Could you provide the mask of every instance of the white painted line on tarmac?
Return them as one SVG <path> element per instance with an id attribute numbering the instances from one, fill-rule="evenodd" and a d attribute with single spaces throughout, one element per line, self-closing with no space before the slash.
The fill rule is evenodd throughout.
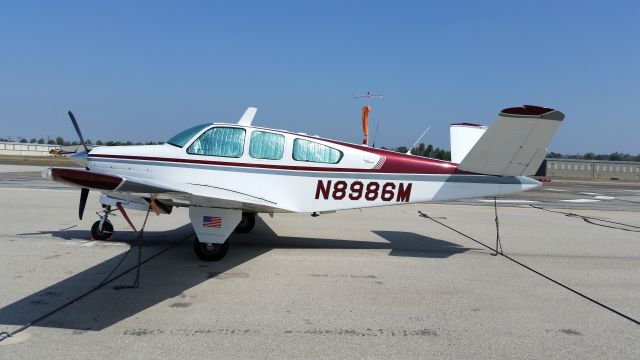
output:
<path id="1" fill-rule="evenodd" d="M 559 200 L 564 202 L 581 203 L 587 203 L 594 202 L 598 202 L 601 200 L 593 199 L 574 199 L 570 200 Z"/>
<path id="2" fill-rule="evenodd" d="M 93 246 L 128 246 L 128 244 L 120 242 L 101 241 L 92 241 Z"/>
<path id="3" fill-rule="evenodd" d="M 78 240 L 70 240 L 68 241 L 61 242 L 58 244 L 62 245 L 73 246 L 85 247 L 102 246 L 124 246 L 128 245 L 126 243 L 116 242 L 101 241 L 89 240 L 82 241 Z"/>
<path id="4" fill-rule="evenodd" d="M 568 191 L 563 189 L 548 188 L 544 188 L 543 186 L 543 190 L 553 191 L 558 192 L 563 192 Z"/>
<path id="5" fill-rule="evenodd" d="M 581 192 L 578 194 L 586 195 L 599 196 L 603 195 L 602 194 L 590 192 Z"/>
<path id="6" fill-rule="evenodd" d="M 595 196 L 595 199 L 604 200 L 611 200 L 615 199 L 615 197 L 609 196 Z"/>
<path id="7" fill-rule="evenodd" d="M 521 200 L 515 199 L 511 200 L 505 199 L 501 199 L 503 200 L 497 200 L 498 203 L 536 203 L 539 201 L 527 200 Z M 476 201 L 481 202 L 493 203 L 495 201 L 491 199 L 479 199 Z"/>
<path id="8" fill-rule="evenodd" d="M 86 241 L 76 240 L 70 240 L 62 242 L 58 243 L 61 245 L 77 246 L 81 246 L 84 244 L 88 243 L 90 241 L 84 240 Z"/>

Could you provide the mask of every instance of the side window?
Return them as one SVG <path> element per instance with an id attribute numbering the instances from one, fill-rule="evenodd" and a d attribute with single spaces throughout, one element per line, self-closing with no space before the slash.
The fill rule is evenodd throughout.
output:
<path id="1" fill-rule="evenodd" d="M 336 149 L 314 142 L 302 139 L 294 139 L 293 156 L 294 160 L 301 161 L 324 163 L 334 164 L 339 162 L 343 156 L 342 152 Z"/>
<path id="2" fill-rule="evenodd" d="M 205 132 L 196 140 L 191 144 L 187 150 L 189 154 L 205 155 L 227 157 L 239 157 L 242 155 L 243 151 L 245 135 L 245 129 L 237 128 L 213 127 Z"/>
<path id="3" fill-rule="evenodd" d="M 174 146 L 182 148 L 198 133 L 202 130 L 211 124 L 202 124 L 188 129 L 183 131 L 169 139 L 167 143 Z"/>
<path id="4" fill-rule="evenodd" d="M 249 154 L 252 158 L 261 159 L 279 160 L 283 158 L 285 141 L 285 137 L 282 135 L 274 133 L 261 131 L 254 131 L 251 135 L 249 149 Z"/>

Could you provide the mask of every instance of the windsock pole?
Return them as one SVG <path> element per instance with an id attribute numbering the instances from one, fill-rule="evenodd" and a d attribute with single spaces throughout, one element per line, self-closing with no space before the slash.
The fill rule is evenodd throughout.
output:
<path id="1" fill-rule="evenodd" d="M 364 138 L 363 143 L 364 146 L 369 146 L 368 135 L 369 135 L 368 126 L 368 116 L 371 110 L 371 106 L 367 105 L 362 108 L 362 122 Z M 373 99 L 379 99 L 381 100 L 385 97 L 381 94 L 372 94 L 370 91 L 365 94 L 354 94 L 353 99 L 366 98 L 370 101 L 373 97 Z M 373 146 L 375 147 L 375 135 L 374 140 Z M 377 134 L 377 127 L 376 128 L 376 136 Z M 379 126 L 379 119 L 378 124 Z"/>

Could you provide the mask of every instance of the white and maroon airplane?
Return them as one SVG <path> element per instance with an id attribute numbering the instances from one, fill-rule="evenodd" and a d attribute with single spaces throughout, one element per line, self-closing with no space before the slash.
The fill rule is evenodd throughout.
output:
<path id="1" fill-rule="evenodd" d="M 494 124 L 488 128 L 473 124 L 451 124 L 452 163 L 296 133 L 251 126 L 257 108 L 248 108 L 236 124 L 218 123 L 199 125 L 181 132 L 162 145 L 97 147 L 71 156 L 72 160 L 81 163 L 87 169 L 51 168 L 45 171 L 44 177 L 82 189 L 79 214 L 81 220 L 90 188 L 101 191 L 102 215 L 92 226 L 92 236 L 97 239 L 108 239 L 114 231 L 108 217 L 114 206 L 135 230 L 124 209 L 148 210 L 150 206 L 157 213 L 170 214 L 172 207 L 188 207 L 191 222 L 196 234 L 194 250 L 202 260 L 219 260 L 227 253 L 229 246 L 227 239 L 232 232 L 247 232 L 253 229 L 256 213 L 300 212 L 316 214 L 349 209 L 499 195 L 537 188 L 541 183 L 526 176 L 535 174 L 546 154 L 546 147 L 565 116 L 559 111 L 542 107 L 526 105 L 502 110 Z M 82 142 L 83 138 L 73 114 L 68 112 Z"/>

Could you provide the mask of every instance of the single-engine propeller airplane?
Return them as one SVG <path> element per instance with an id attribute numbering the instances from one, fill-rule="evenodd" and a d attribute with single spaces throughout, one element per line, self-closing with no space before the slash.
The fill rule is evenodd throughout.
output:
<path id="1" fill-rule="evenodd" d="M 70 155 L 71 159 L 83 165 L 86 169 L 52 168 L 45 170 L 43 177 L 81 188 L 79 215 L 81 220 L 90 189 L 102 192 L 100 199 L 104 209 L 90 231 L 95 239 L 108 239 L 114 231 L 108 217 L 116 208 L 135 230 L 124 208 L 170 214 L 173 207 L 188 207 L 190 220 L 195 231 L 194 250 L 199 258 L 210 261 L 222 259 L 229 249 L 228 237 L 233 232 L 250 232 L 254 227 L 256 214 L 289 212 L 319 214 L 349 209 L 499 195 L 529 190 L 542 184 L 529 176 L 535 173 L 546 155 L 546 147 L 564 118 L 564 114 L 554 109 L 526 105 L 502 110 L 494 123 L 489 127 L 465 123 L 451 125 L 452 163 L 297 133 L 252 126 L 257 108 L 248 108 L 237 123 L 211 123 L 195 126 L 179 133 L 162 145 L 126 146 L 103 146 Z M 82 134 L 73 114 L 68 113 L 83 145 Z"/>
<path id="2" fill-rule="evenodd" d="M 49 154 L 56 156 L 60 156 L 61 157 L 66 155 L 73 154 L 77 152 L 77 149 L 73 151 L 65 151 L 61 148 L 59 149 L 53 149 L 49 151 Z"/>

